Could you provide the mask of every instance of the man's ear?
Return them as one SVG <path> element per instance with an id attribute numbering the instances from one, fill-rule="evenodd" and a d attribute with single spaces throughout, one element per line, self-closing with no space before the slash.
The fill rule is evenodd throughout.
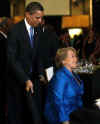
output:
<path id="1" fill-rule="evenodd" d="M 30 14 L 29 12 L 26 12 L 25 15 L 28 20 L 29 20 L 31 15 Z"/>

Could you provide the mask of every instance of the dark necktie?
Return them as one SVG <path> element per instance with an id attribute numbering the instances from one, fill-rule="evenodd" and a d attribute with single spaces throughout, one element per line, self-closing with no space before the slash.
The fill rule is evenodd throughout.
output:
<path id="1" fill-rule="evenodd" d="M 30 40 L 31 46 L 33 49 L 33 44 L 34 38 L 33 40 L 34 31 L 33 27 L 30 27 Z"/>

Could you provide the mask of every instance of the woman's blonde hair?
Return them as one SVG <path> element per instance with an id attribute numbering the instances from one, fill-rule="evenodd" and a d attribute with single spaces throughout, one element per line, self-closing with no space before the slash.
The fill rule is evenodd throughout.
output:
<path id="1" fill-rule="evenodd" d="M 56 67 L 59 68 L 63 66 L 63 60 L 65 60 L 67 56 L 68 51 L 73 51 L 76 55 L 76 50 L 72 47 L 68 47 L 66 48 L 61 48 L 57 50 L 55 59 Z"/>

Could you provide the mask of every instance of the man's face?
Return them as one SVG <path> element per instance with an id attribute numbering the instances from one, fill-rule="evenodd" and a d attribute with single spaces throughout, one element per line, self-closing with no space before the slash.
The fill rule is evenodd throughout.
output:
<path id="1" fill-rule="evenodd" d="M 27 13 L 26 16 L 26 18 L 28 22 L 31 26 L 36 27 L 41 24 L 44 14 L 44 12 L 39 10 L 38 9 L 35 13 L 31 14 Z"/>

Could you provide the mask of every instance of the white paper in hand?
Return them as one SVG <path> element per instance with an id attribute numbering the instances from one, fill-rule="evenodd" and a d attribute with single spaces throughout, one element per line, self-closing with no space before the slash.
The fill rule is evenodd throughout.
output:
<path id="1" fill-rule="evenodd" d="M 98 108 L 100 109 L 100 98 L 98 99 L 96 99 L 96 103 L 95 103 Z"/>
<path id="2" fill-rule="evenodd" d="M 51 67 L 50 67 L 46 69 L 45 70 L 47 78 L 47 79 L 49 82 L 54 74 L 53 67 L 52 65 Z"/>

